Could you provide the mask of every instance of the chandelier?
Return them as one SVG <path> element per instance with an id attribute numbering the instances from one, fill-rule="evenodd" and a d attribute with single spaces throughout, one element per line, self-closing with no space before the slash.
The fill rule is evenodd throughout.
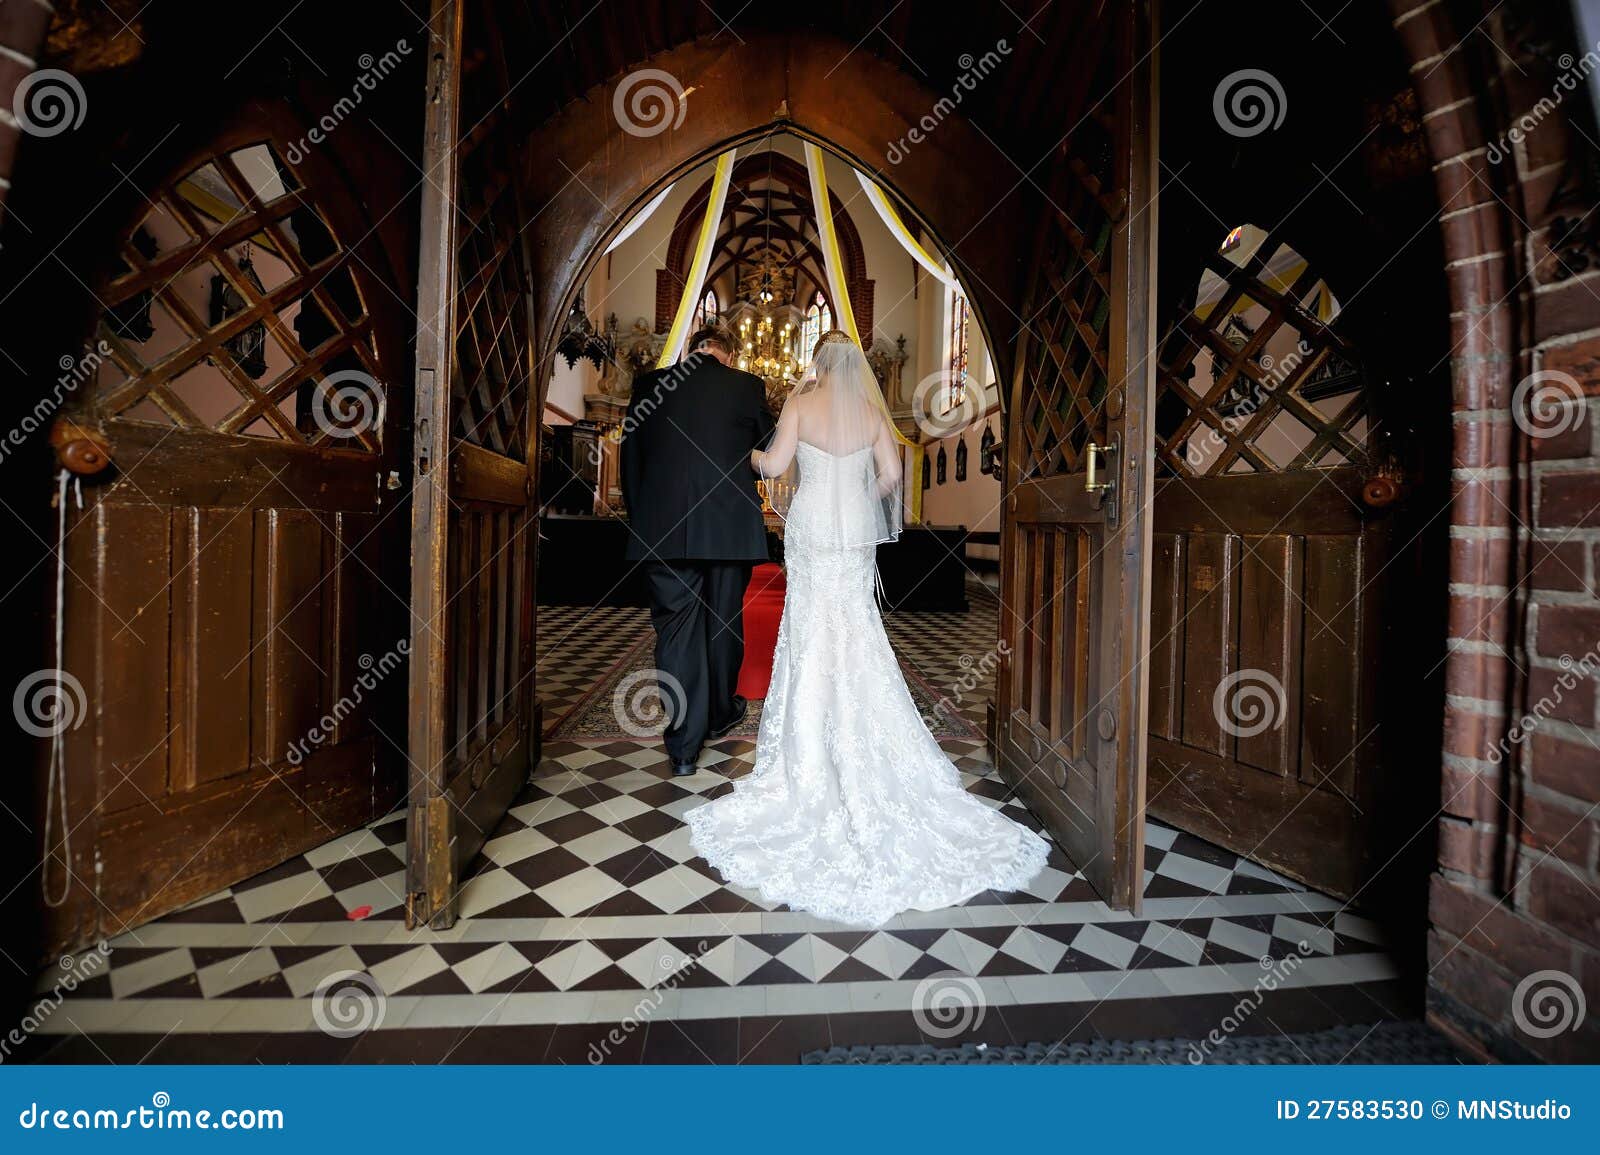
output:
<path id="1" fill-rule="evenodd" d="M 793 383 L 799 371 L 794 346 L 794 327 L 792 321 L 786 321 L 779 327 L 770 312 L 764 309 L 758 315 L 747 314 L 740 320 L 739 329 L 740 350 L 737 367 L 776 382 Z"/>

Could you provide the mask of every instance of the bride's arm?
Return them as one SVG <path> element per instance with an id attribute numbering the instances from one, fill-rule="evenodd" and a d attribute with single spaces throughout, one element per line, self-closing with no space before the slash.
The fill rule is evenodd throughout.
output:
<path id="1" fill-rule="evenodd" d="M 795 453 L 798 439 L 798 407 L 791 398 L 784 406 L 768 450 L 753 449 L 751 453 L 751 465 L 762 477 L 770 479 L 781 476 L 787 471 Z"/>
<path id="2" fill-rule="evenodd" d="M 880 495 L 886 495 L 892 491 L 900 484 L 902 473 L 900 451 L 886 417 L 882 423 L 873 446 L 873 451 L 877 476 L 877 487 Z"/>

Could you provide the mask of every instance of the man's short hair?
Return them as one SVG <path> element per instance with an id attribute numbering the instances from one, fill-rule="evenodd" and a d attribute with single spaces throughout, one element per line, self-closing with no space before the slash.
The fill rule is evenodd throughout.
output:
<path id="1" fill-rule="evenodd" d="M 721 326 L 709 325 L 698 329 L 690 338 L 688 348 L 691 353 L 699 351 L 704 345 L 714 346 L 731 357 L 735 354 L 737 346 L 730 332 Z"/>

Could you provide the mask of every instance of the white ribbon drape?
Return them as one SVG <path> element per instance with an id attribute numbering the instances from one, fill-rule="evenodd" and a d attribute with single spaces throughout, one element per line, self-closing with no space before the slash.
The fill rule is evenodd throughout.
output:
<path id="1" fill-rule="evenodd" d="M 641 226 L 645 224 L 671 193 L 676 184 L 669 184 L 628 221 L 621 232 L 606 248 L 603 255 L 611 253 L 635 233 Z"/>
<path id="2" fill-rule="evenodd" d="M 963 293 L 948 263 L 937 262 L 911 234 L 880 187 L 860 170 L 853 170 L 867 198 L 888 230 L 914 260 L 957 294 Z"/>

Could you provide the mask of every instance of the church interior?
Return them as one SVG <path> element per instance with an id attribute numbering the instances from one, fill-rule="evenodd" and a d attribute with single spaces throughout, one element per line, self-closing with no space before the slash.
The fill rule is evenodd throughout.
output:
<path id="1" fill-rule="evenodd" d="M 5 1058 L 48 1063 L 531 1063 L 1600 1061 L 1600 904 L 1600 657 L 1600 456 L 1585 418 L 1600 387 L 1600 168 L 1588 81 L 1526 125 L 1596 35 L 1578 6 L 1416 0 L 1243 9 L 1220 0 L 1059 1 L 965 12 L 919 2 L 805 9 L 649 0 L 387 0 L 359 18 L 287 4 L 250 5 L 223 35 L 201 4 L 5 0 L 0 84 L 28 114 L 0 120 L 0 289 L 13 321 L 2 352 L 28 388 L 2 402 L 18 576 L 8 581 L 23 767 L 5 794 L 4 1009 L 26 1027 Z M 744 597 L 746 717 L 678 778 L 667 763 L 650 615 L 618 468 L 633 386 L 706 324 L 726 328 L 779 413 L 825 332 L 844 329 L 865 350 L 901 444 L 904 532 L 876 548 L 884 623 L 916 706 L 969 793 L 1052 841 L 1048 865 L 1028 888 L 851 928 L 727 884 L 691 847 L 682 815 L 751 771 L 785 591 L 783 477 L 760 483 L 769 552 Z M 1531 1015 L 1538 981 L 1567 999 L 1559 1030 Z M 65 115 L 27 100 L 64 83 Z"/>

